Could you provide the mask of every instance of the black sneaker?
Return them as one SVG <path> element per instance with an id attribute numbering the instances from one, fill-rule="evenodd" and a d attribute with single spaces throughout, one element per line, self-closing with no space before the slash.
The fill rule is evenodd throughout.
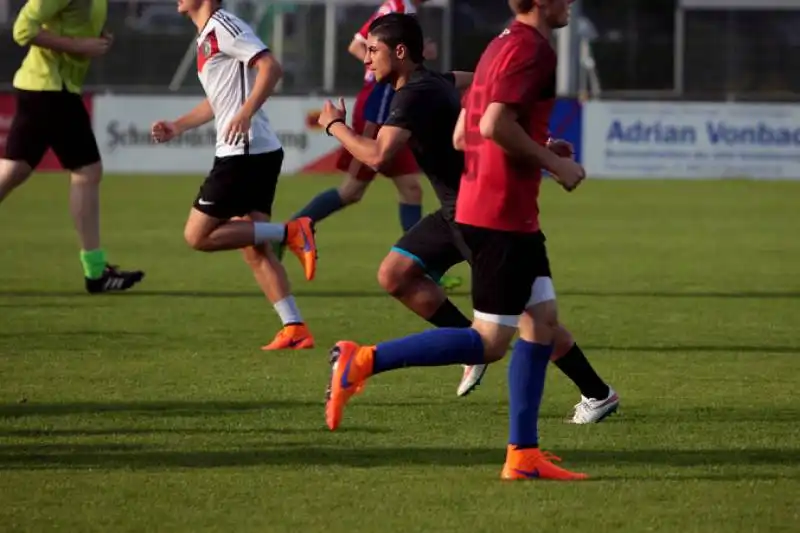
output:
<path id="1" fill-rule="evenodd" d="M 125 271 L 119 270 L 115 265 L 107 265 L 102 276 L 97 279 L 85 278 L 85 285 L 88 292 L 93 294 L 107 292 L 115 292 L 128 290 L 143 279 L 145 275 L 143 271 Z"/>

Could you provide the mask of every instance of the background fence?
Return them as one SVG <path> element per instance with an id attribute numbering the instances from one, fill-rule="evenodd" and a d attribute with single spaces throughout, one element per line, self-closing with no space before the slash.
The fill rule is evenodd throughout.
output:
<path id="1" fill-rule="evenodd" d="M 700 99 L 795 99 L 800 91 L 800 0 L 583 0 L 575 4 L 581 14 L 571 28 L 588 41 L 603 91 L 609 96 L 642 97 L 660 93 L 664 97 Z M 229 7 L 254 25 L 260 35 L 281 53 L 288 72 L 281 91 L 296 95 L 322 92 L 353 93 L 358 89 L 362 67 L 345 51 L 351 37 L 374 10 L 378 0 L 272 2 L 256 0 L 228 0 Z M 94 64 L 88 82 L 93 89 L 129 92 L 159 92 L 169 86 L 193 38 L 194 26 L 175 12 L 175 0 L 110 0 L 108 27 L 117 37 L 112 53 Z M 433 66 L 472 69 L 483 47 L 510 19 L 504 3 L 491 0 L 435 0 L 419 10 L 427 34 L 439 42 L 441 55 Z M 24 0 L 0 0 L 0 81 L 8 84 L 24 52 L 11 40 L 11 25 Z M 199 92 L 199 84 L 190 70 L 180 86 L 181 91 Z M 326 81 L 326 55 L 332 58 L 333 69 Z M 577 62 L 577 49 L 569 56 L 560 60 Z"/>
<path id="2" fill-rule="evenodd" d="M 800 178 L 800 112 L 797 104 L 800 88 L 800 0 L 579 0 L 573 4 L 573 23 L 553 40 L 559 52 L 559 102 L 551 124 L 554 133 L 573 142 L 589 172 L 596 177 L 713 177 Z M 88 99 L 107 169 L 128 172 L 203 172 L 213 145 L 214 132 L 204 130 L 164 147 L 150 145 L 148 133 L 150 121 L 175 115 L 192 104 L 201 91 L 194 69 L 194 25 L 176 13 L 175 0 L 110 0 L 108 28 L 116 37 L 112 52 L 94 63 L 88 78 Z M 226 7 L 248 20 L 281 60 L 286 71 L 279 95 L 270 99 L 267 110 L 287 150 L 287 171 L 331 171 L 331 152 L 337 144 L 316 129 L 316 117 L 323 94 L 354 95 L 360 87 L 364 67 L 347 53 L 347 44 L 377 6 L 378 0 L 303 0 L 282 3 L 251 0 L 226 0 Z M 439 43 L 439 56 L 432 67 L 472 70 L 485 45 L 511 19 L 504 2 L 484 0 L 430 0 L 419 11 L 426 34 Z M 25 51 L 12 42 L 11 27 L 23 0 L 0 0 L 0 81 L 7 89 Z M 14 100 L 9 93 L 0 94 L 0 144 L 14 114 Z M 42 168 L 58 168 L 51 156 Z M 739 101 L 760 102 L 760 105 L 732 105 Z"/>

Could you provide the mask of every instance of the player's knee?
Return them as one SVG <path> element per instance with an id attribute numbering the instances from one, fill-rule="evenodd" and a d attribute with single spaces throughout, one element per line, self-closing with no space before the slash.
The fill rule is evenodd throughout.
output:
<path id="1" fill-rule="evenodd" d="M 402 261 L 398 261 L 393 254 L 389 254 L 382 262 L 378 270 L 378 281 L 381 287 L 389 294 L 396 297 L 403 294 L 408 280 L 411 273 L 410 265 L 406 264 Z"/>
<path id="2" fill-rule="evenodd" d="M 244 261 L 252 268 L 256 267 L 262 264 L 266 259 L 266 254 L 264 250 L 260 247 L 254 246 L 249 246 L 241 249 Z"/>
<path id="3" fill-rule="evenodd" d="M 84 185 L 99 185 L 102 179 L 103 171 L 102 162 L 98 161 L 98 162 L 87 165 L 71 172 L 71 179 L 73 183 Z"/>
<path id="4" fill-rule="evenodd" d="M 364 187 L 356 186 L 344 186 L 339 189 L 339 194 L 343 204 L 346 205 L 351 205 L 359 202 L 363 197 L 366 189 Z"/>
<path id="5" fill-rule="evenodd" d="M 503 359 L 507 352 L 510 339 L 508 340 L 501 339 L 495 336 L 489 337 L 482 335 L 482 339 L 484 347 L 484 359 L 486 363 L 491 363 L 499 361 Z"/>
<path id="6" fill-rule="evenodd" d="M 411 204 L 421 204 L 423 192 L 418 177 L 415 175 L 399 177 L 396 183 L 397 183 L 398 192 L 402 203 Z"/>
<path id="7" fill-rule="evenodd" d="M 212 249 L 209 241 L 206 235 L 188 226 L 184 229 L 184 238 L 186 243 L 193 249 L 197 251 L 211 251 Z"/>
<path id="8" fill-rule="evenodd" d="M 369 181 L 365 181 L 357 179 L 353 175 L 349 175 L 339 187 L 338 189 L 339 195 L 344 205 L 350 205 L 359 202 L 363 197 L 369 185 Z"/>
<path id="9" fill-rule="evenodd" d="M 480 335 L 483 343 L 484 351 L 484 360 L 488 363 L 499 361 L 505 356 L 512 338 L 516 331 L 516 328 L 492 322 L 476 319 L 473 323 L 473 327 Z"/>
<path id="10" fill-rule="evenodd" d="M 4 159 L 0 161 L 0 182 L 2 182 L 2 189 L 9 191 L 17 187 L 26 181 L 32 173 L 32 169 L 30 165 L 23 161 L 15 161 Z"/>
<path id="11" fill-rule="evenodd" d="M 529 342 L 533 342 L 545 344 L 550 344 L 556 341 L 559 330 L 559 326 L 557 308 L 555 300 L 549 300 L 537 304 L 527 309 L 520 318 L 519 329 L 520 338 Z M 568 335 L 569 331 L 563 330 Z"/>

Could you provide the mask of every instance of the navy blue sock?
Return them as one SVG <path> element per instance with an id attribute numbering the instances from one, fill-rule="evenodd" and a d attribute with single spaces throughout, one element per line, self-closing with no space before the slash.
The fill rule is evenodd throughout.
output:
<path id="1" fill-rule="evenodd" d="M 333 188 L 322 192 L 316 196 L 301 210 L 291 217 L 295 219 L 302 217 L 309 217 L 316 223 L 326 218 L 344 207 L 344 205 L 337 189 Z"/>
<path id="2" fill-rule="evenodd" d="M 519 448 L 534 448 L 538 446 L 538 421 L 539 409 L 544 387 L 546 370 L 553 347 L 549 345 L 536 344 L 519 339 L 514 345 L 508 370 L 509 396 L 509 444 L 515 445 Z"/>
<path id="3" fill-rule="evenodd" d="M 401 225 L 404 231 L 407 231 L 422 219 L 422 206 L 418 204 L 413 204 L 399 203 L 399 214 Z"/>
<path id="4" fill-rule="evenodd" d="M 411 366 L 443 366 L 457 364 L 464 364 L 469 365 L 480 364 L 484 362 L 484 352 L 482 340 L 478 332 L 471 328 L 439 328 L 378 344 L 374 352 L 373 374 Z"/>

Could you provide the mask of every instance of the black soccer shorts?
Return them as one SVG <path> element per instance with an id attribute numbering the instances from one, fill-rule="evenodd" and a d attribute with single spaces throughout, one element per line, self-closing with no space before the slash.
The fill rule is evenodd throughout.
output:
<path id="1" fill-rule="evenodd" d="M 278 181 L 281 171 L 284 154 L 282 148 L 271 152 L 249 155 L 238 155 L 215 158 L 212 169 L 200 188 L 193 205 L 194 208 L 209 216 L 224 220 L 254 212 L 264 213 L 271 216 Z"/>
<path id="2" fill-rule="evenodd" d="M 16 90 L 16 112 L 9 131 L 4 157 L 9 160 L 24 161 L 32 168 L 36 168 L 50 147 L 66 170 L 77 170 L 101 160 L 90 117 L 85 107 L 81 96 L 65 90 L 59 91 L 34 91 Z"/>
<path id="3" fill-rule="evenodd" d="M 472 292 L 473 306 L 477 316 L 492 321 L 508 325 L 517 325 L 511 323 L 530 305 L 555 298 L 549 262 L 545 245 L 545 235 L 540 232 L 530 233 L 502 231 L 459 224 L 462 235 L 472 255 Z"/>
<path id="4" fill-rule="evenodd" d="M 447 219 L 441 209 L 426 216 L 404 234 L 391 249 L 396 252 L 411 258 L 432 278 L 437 281 L 452 267 L 464 261 L 469 261 L 470 254 L 458 228 L 455 223 Z"/>

